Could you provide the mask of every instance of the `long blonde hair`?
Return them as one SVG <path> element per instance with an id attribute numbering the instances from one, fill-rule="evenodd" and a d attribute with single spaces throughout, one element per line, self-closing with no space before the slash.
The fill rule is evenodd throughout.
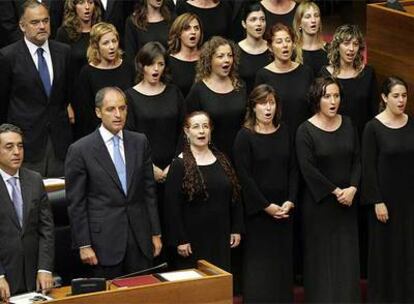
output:
<path id="1" fill-rule="evenodd" d="M 296 10 L 293 22 L 293 29 L 295 33 L 296 38 L 296 42 L 295 53 L 296 54 L 295 61 L 299 63 L 303 64 L 303 53 L 302 49 L 303 45 L 303 31 L 301 27 L 301 22 L 304 15 L 306 11 L 312 8 L 317 11 L 320 16 L 320 10 L 317 4 L 311 1 L 305 1 L 300 3 Z M 325 44 L 324 43 L 322 35 L 322 22 L 320 22 L 318 31 L 316 35 L 318 40 L 321 45 Z"/>

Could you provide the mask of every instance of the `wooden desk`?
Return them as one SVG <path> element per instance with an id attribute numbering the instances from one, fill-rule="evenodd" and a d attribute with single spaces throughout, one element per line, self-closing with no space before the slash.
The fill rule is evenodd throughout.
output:
<path id="1" fill-rule="evenodd" d="M 378 77 L 379 83 L 382 83 L 385 78 L 389 76 L 394 75 L 401 77 L 408 83 L 409 89 L 409 95 L 407 108 L 407 112 L 414 115 L 414 1 L 401 1 L 401 3 L 408 12 L 402 12 L 385 7 L 385 3 L 371 4 L 367 5 L 367 34 L 368 56 L 368 61 L 376 70 Z"/>
<path id="2" fill-rule="evenodd" d="M 77 304 L 90 303 L 108 304 L 157 303 L 203 303 L 232 304 L 232 275 L 209 263 L 203 260 L 198 261 L 197 270 L 205 276 L 203 278 L 173 282 L 163 282 L 128 288 L 121 288 L 111 285 L 111 290 L 104 291 L 73 296 L 67 296 L 70 292 L 70 287 L 63 287 L 54 290 L 50 295 L 56 299 L 41 303 Z"/>

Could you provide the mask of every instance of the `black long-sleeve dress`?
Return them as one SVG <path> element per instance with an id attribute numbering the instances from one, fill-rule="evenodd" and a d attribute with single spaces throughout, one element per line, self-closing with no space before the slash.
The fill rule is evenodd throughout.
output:
<path id="1" fill-rule="evenodd" d="M 293 287 L 292 245 L 293 229 L 292 215 L 287 219 L 274 219 L 263 210 L 272 202 L 280 206 L 286 201 L 297 202 L 298 180 L 298 174 L 292 141 L 286 125 L 282 124 L 278 130 L 270 134 L 259 134 L 245 128 L 240 129 L 235 141 L 234 150 L 235 164 L 243 191 L 243 198 L 245 206 L 245 235 L 243 243 L 243 303 L 291 303 L 293 299 L 292 295 Z"/>
<path id="2" fill-rule="evenodd" d="M 196 72 L 196 67 L 197 61 L 184 61 L 176 58 L 170 55 L 168 58 L 168 65 L 172 83 L 174 83 L 181 91 L 184 97 L 186 97 L 191 88 L 194 83 L 195 76 Z"/>
<path id="3" fill-rule="evenodd" d="M 94 67 L 88 64 L 83 67 L 76 83 L 73 104 L 75 115 L 75 124 L 77 137 L 82 137 L 89 134 L 96 129 L 100 122 L 95 113 L 95 94 L 101 89 L 105 87 L 114 86 L 118 87 L 122 90 L 132 87 L 134 83 L 135 73 L 135 68 L 124 60 L 119 67 L 112 69 L 102 69 Z"/>
<path id="4" fill-rule="evenodd" d="M 362 160 L 363 170 L 363 184 L 364 202 L 373 206 L 369 211 L 369 247 L 368 270 L 368 301 L 374 303 L 414 303 L 414 206 L 412 192 L 414 184 L 414 121 L 410 117 L 405 126 L 397 129 L 389 128 L 375 118 L 368 122 L 364 131 Z M 389 219 L 385 224 L 377 220 L 373 204 L 384 202 L 388 209 Z"/>
<path id="5" fill-rule="evenodd" d="M 319 75 L 320 72 L 323 67 L 329 64 L 328 58 L 327 57 L 327 53 L 325 49 L 321 49 L 317 50 L 302 50 L 303 62 L 304 65 L 307 65 L 311 67 L 314 75 L 315 76 Z"/>
<path id="6" fill-rule="evenodd" d="M 232 151 L 234 140 L 242 124 L 244 118 L 246 107 L 246 95 L 244 86 L 243 86 L 237 90 L 233 90 L 228 93 L 217 93 L 208 88 L 203 81 L 194 84 L 186 98 L 186 109 L 187 113 L 200 110 L 207 112 L 210 116 L 214 124 L 213 137 L 213 142 L 217 147 L 221 151 L 230 158 L 232 158 Z"/>
<path id="7" fill-rule="evenodd" d="M 70 74 L 70 88 L 71 96 L 73 96 L 74 89 L 75 83 L 83 66 L 87 64 L 87 57 L 86 55 L 89 44 L 89 33 L 81 33 L 81 34 L 78 40 L 74 41 L 69 38 L 69 35 L 64 25 L 57 30 L 56 40 L 70 45 L 71 49 L 70 54 L 70 58 L 71 64 L 69 68 Z"/>
<path id="8" fill-rule="evenodd" d="M 238 67 L 238 72 L 241 79 L 245 82 L 246 86 L 246 92 L 248 96 L 254 87 L 256 75 L 257 71 L 265 66 L 271 62 L 271 58 L 270 53 L 268 50 L 260 54 L 250 54 L 245 51 L 239 46 L 240 52 L 240 61 Z"/>
<path id="9" fill-rule="evenodd" d="M 228 2 L 224 0 L 219 0 L 218 5 L 212 8 L 200 8 L 195 6 L 191 4 L 191 0 L 176 3 L 177 4 L 176 11 L 178 16 L 184 13 L 195 13 L 200 19 L 202 24 L 203 30 L 203 40 L 204 42 L 208 40 L 213 36 L 221 36 L 229 39 L 231 29 L 232 15 L 231 8 Z"/>
<path id="10" fill-rule="evenodd" d="M 223 169 L 217 160 L 212 164 L 198 167 L 203 177 L 209 196 L 207 200 L 196 198 L 190 202 L 182 190 L 182 185 L 184 173 L 184 161 L 180 158 L 175 158 L 170 168 L 165 187 L 165 204 L 166 234 L 170 244 L 175 248 L 181 244 L 190 243 L 193 254 L 186 258 L 177 256 L 177 267 L 182 268 L 194 267 L 198 259 L 204 259 L 228 271 L 230 270 L 230 233 L 242 233 L 243 219 L 243 210 L 241 202 L 232 202 L 232 186 Z"/>
<path id="11" fill-rule="evenodd" d="M 347 79 L 337 78 L 341 86 L 342 95 L 343 99 L 341 101 L 340 113 L 349 116 L 358 130 L 358 134 L 362 135 L 365 124 L 377 114 L 379 109 L 379 96 L 375 72 L 373 68 L 367 65 L 356 77 Z M 331 76 L 330 72 L 324 66 L 321 70 L 322 75 Z"/>
<path id="12" fill-rule="evenodd" d="M 147 43 L 153 41 L 157 41 L 161 43 L 165 48 L 168 48 L 168 36 L 170 24 L 165 20 L 159 21 L 161 22 L 148 23 L 146 30 L 138 29 L 133 23 L 133 22 L 130 16 L 126 21 L 125 26 L 125 40 L 124 38 L 125 52 L 127 57 L 132 63 L 134 60 L 136 55 L 141 48 Z"/>
<path id="13" fill-rule="evenodd" d="M 284 120 L 287 124 L 293 135 L 294 135 L 297 128 L 302 122 L 309 118 L 310 114 L 307 95 L 311 84 L 313 80 L 313 74 L 310 66 L 300 65 L 297 68 L 289 72 L 283 73 L 279 73 L 273 72 L 265 68 L 260 69 L 257 73 L 256 77 L 255 86 L 264 83 L 272 86 L 275 89 L 277 97 L 281 103 Z"/>
<path id="14" fill-rule="evenodd" d="M 181 93 L 177 87 L 173 85 L 167 84 L 164 90 L 160 94 L 149 96 L 143 94 L 130 87 L 125 93 L 128 101 L 128 105 L 127 128 L 133 131 L 144 133 L 147 137 L 151 146 L 152 156 L 153 163 L 160 168 L 163 169 L 169 165 L 174 157 L 176 152 L 179 136 L 181 132 L 183 119 L 184 109 L 183 110 L 184 101 Z"/>
<path id="15" fill-rule="evenodd" d="M 305 297 L 308 302 L 342 302 L 346 303 L 359 302 L 360 293 L 359 288 L 359 255 L 358 242 L 357 207 L 355 202 L 349 207 L 341 205 L 332 193 L 337 187 L 342 188 L 353 186 L 358 187 L 361 171 L 359 156 L 359 140 L 351 121 L 348 117 L 342 115 L 342 123 L 338 129 L 331 132 L 325 131 L 306 121 L 298 128 L 296 140 L 297 157 L 301 171 L 306 183 L 302 208 L 303 216 L 304 262 L 304 277 Z"/>

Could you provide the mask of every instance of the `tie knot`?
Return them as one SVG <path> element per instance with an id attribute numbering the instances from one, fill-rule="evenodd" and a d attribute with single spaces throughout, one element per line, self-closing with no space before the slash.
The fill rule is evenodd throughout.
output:
<path id="1" fill-rule="evenodd" d="M 119 139 L 120 139 L 118 135 L 114 135 L 112 139 L 114 144 L 114 146 L 118 147 L 119 145 Z"/>
<path id="2" fill-rule="evenodd" d="M 42 48 L 38 48 L 37 51 L 38 56 L 43 56 L 44 49 Z"/>
<path id="3" fill-rule="evenodd" d="M 12 186 L 16 186 L 17 182 L 17 177 L 12 177 L 8 179 L 8 181 Z"/>

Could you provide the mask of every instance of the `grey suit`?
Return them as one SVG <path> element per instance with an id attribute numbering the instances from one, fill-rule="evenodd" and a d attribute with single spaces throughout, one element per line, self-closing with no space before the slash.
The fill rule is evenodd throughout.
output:
<path id="1" fill-rule="evenodd" d="M 54 230 L 53 217 L 40 174 L 22 167 L 19 171 L 20 183 L 23 201 L 23 226 L 20 227 L 14 207 L 3 179 L 0 176 L 0 274 L 5 275 L 10 287 L 11 294 L 13 294 L 24 285 L 28 291 L 36 289 L 36 278 L 38 269 L 50 271 L 53 271 L 54 253 Z"/>
<path id="2" fill-rule="evenodd" d="M 67 195 L 70 205 L 68 209 L 73 233 L 73 247 L 77 248 L 87 245 L 91 245 L 97 256 L 100 265 L 107 266 L 113 266 L 123 261 L 127 250 L 128 234 L 131 232 L 142 253 L 151 261 L 153 255 L 152 236 L 160 234 L 160 225 L 157 211 L 155 185 L 148 141 L 143 134 L 123 130 L 124 145 L 127 180 L 127 196 L 123 191 L 113 162 L 98 129 L 96 131 L 74 143 L 69 148 L 65 165 L 66 185 Z"/>

